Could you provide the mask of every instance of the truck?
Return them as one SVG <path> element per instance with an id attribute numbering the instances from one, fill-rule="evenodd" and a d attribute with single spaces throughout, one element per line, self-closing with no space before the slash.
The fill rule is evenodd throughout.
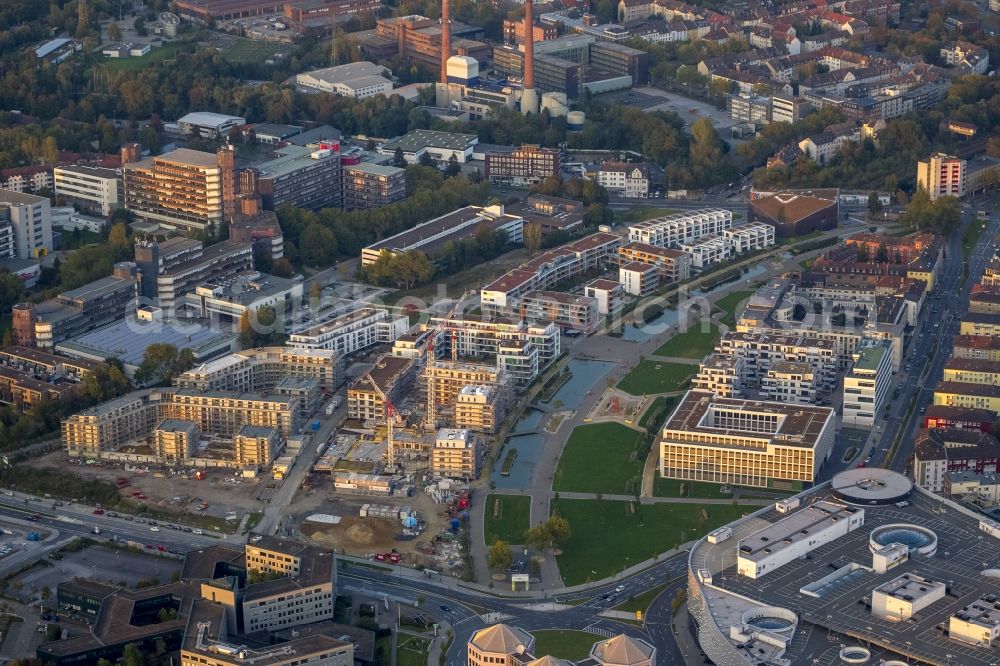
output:
<path id="1" fill-rule="evenodd" d="M 325 415 L 332 415 L 336 409 L 341 405 L 342 399 L 340 396 L 334 396 L 327 404 L 325 408 Z"/>

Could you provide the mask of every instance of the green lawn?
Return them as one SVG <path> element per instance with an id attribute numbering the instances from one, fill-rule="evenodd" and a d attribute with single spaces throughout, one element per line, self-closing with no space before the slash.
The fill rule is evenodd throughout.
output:
<path id="1" fill-rule="evenodd" d="M 572 432 L 561 456 L 555 474 L 553 487 L 556 491 L 601 493 L 606 494 L 629 494 L 628 482 L 641 476 L 644 459 L 631 460 L 642 433 L 617 423 L 579 425 Z"/>
<path id="2" fill-rule="evenodd" d="M 428 639 L 407 635 L 400 635 L 397 640 L 397 657 L 396 662 L 397 666 L 427 666 L 428 660 L 428 653 L 430 643 Z"/>
<path id="3" fill-rule="evenodd" d="M 656 398 L 639 421 L 639 427 L 648 430 L 651 428 L 659 428 L 676 406 L 677 398 L 670 396 L 661 396 Z"/>
<path id="4" fill-rule="evenodd" d="M 237 37 L 222 53 L 224 59 L 232 63 L 262 63 L 279 53 L 286 57 L 290 51 L 290 47 L 284 44 L 246 39 Z"/>
<path id="5" fill-rule="evenodd" d="M 603 640 L 603 636 L 588 632 L 573 630 L 537 630 L 532 632 L 535 638 L 535 655 L 548 655 L 558 658 L 573 661 L 581 661 L 589 655 L 594 643 Z"/>
<path id="6" fill-rule="evenodd" d="M 112 70 L 126 71 L 127 70 L 138 70 L 152 65 L 159 64 L 166 60 L 171 60 L 176 56 L 177 48 L 176 44 L 166 43 L 161 46 L 154 46 L 148 54 L 140 57 L 132 57 L 116 59 L 112 58 L 103 60 L 103 64 Z"/>
<path id="7" fill-rule="evenodd" d="M 492 545 L 499 539 L 509 543 L 518 544 L 523 541 L 523 535 L 530 525 L 530 496 L 524 496 L 492 494 L 487 496 L 484 513 L 484 532 L 486 545 Z M 495 509 L 499 517 L 494 518 Z"/>
<path id="8" fill-rule="evenodd" d="M 663 478 L 657 475 L 654 480 L 653 495 L 657 497 L 689 497 L 703 499 L 729 499 L 733 495 L 720 492 L 721 484 L 685 481 Z"/>
<path id="9" fill-rule="evenodd" d="M 727 313 L 721 318 L 721 322 L 730 328 L 735 328 L 736 312 L 743 300 L 753 295 L 755 291 L 749 290 L 734 291 L 715 302 L 715 306 L 725 311 Z"/>
<path id="10" fill-rule="evenodd" d="M 673 209 L 666 207 L 634 207 L 627 211 L 615 214 L 618 222 L 625 224 L 629 224 L 646 221 L 657 217 L 661 217 L 679 212 L 677 209 Z"/>
<path id="11" fill-rule="evenodd" d="M 633 395 L 641 395 L 674 392 L 682 390 L 686 387 L 691 377 L 697 373 L 699 367 L 695 364 L 690 364 L 644 360 L 636 366 L 618 383 L 617 387 Z"/>
<path id="12" fill-rule="evenodd" d="M 576 500 L 558 499 L 554 507 L 570 524 L 571 534 L 568 540 L 560 545 L 562 553 L 556 558 L 564 584 L 568 586 L 584 584 L 589 580 L 597 580 L 612 576 L 626 567 L 660 554 L 683 543 L 699 538 L 715 528 L 733 521 L 756 508 L 734 506 L 730 504 L 699 505 L 695 504 L 660 504 L 642 505 L 632 502 L 600 500 Z"/>
<path id="13" fill-rule="evenodd" d="M 701 359 L 706 355 L 713 351 L 714 347 L 720 336 L 720 331 L 716 324 L 709 322 L 707 331 L 703 330 L 702 322 L 695 322 L 685 331 L 674 336 L 656 350 L 654 354 L 659 356 Z"/>
<path id="14" fill-rule="evenodd" d="M 645 613 L 646 610 L 656 597 L 660 594 L 668 587 L 667 583 L 650 588 L 641 594 L 637 595 L 614 607 L 614 610 L 633 613 L 640 610 Z"/>
<path id="15" fill-rule="evenodd" d="M 989 223 L 986 221 L 972 220 L 965 228 L 962 233 L 962 249 L 965 262 L 967 263 L 969 256 L 976 246 L 984 228 Z"/>

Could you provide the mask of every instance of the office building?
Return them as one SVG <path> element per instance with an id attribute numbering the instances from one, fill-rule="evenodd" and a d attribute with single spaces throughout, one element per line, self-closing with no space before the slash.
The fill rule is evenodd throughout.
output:
<path id="1" fill-rule="evenodd" d="M 71 165 L 69 166 L 58 166 L 53 169 L 54 190 L 56 195 L 65 199 L 82 210 L 108 216 L 121 204 L 121 177 L 115 169 Z"/>
<path id="2" fill-rule="evenodd" d="M 32 321 L 23 323 L 19 344 L 28 344 L 52 350 L 59 342 L 122 319 L 136 308 L 136 282 L 133 269 L 124 268 L 119 271 L 116 266 L 116 274 L 59 294 L 56 298 L 45 301 L 37 305 L 25 304 L 20 314 Z"/>
<path id="3" fill-rule="evenodd" d="M 174 378 L 174 386 L 204 391 L 260 392 L 274 389 L 282 379 L 289 378 L 315 380 L 320 388 L 331 390 L 335 388 L 342 382 L 340 355 L 332 350 L 303 349 L 283 347 L 263 347 L 239 351 L 199 364 Z"/>
<path id="4" fill-rule="evenodd" d="M 430 473 L 444 477 L 459 479 L 466 481 L 475 480 L 478 476 L 482 451 L 474 434 L 468 430 L 455 428 L 442 428 L 438 432 L 430 454 Z"/>
<path id="5" fill-rule="evenodd" d="M 582 228 L 584 224 L 585 209 L 582 203 L 574 200 L 537 194 L 532 194 L 525 198 L 524 204 L 510 206 L 507 210 L 511 213 L 522 217 L 525 225 L 532 224 L 539 224 L 543 237 L 559 231 L 571 232 Z"/>
<path id="6" fill-rule="evenodd" d="M 343 357 L 382 343 L 391 343 L 406 333 L 409 328 L 409 318 L 404 314 L 394 314 L 383 308 L 364 307 L 328 320 L 291 331 L 287 343 L 291 347 L 313 350 L 333 350 Z"/>
<path id="7" fill-rule="evenodd" d="M 844 378 L 843 411 L 843 424 L 871 429 L 882 410 L 888 396 L 892 380 L 892 355 L 891 346 L 887 340 L 864 340 L 854 353 L 854 364 Z"/>
<path id="8" fill-rule="evenodd" d="M 166 268 L 162 262 L 160 271 L 155 275 L 157 303 L 162 311 L 169 317 L 174 316 L 176 309 L 183 305 L 185 295 L 191 293 L 199 286 L 225 276 L 252 270 L 254 260 L 252 244 L 231 240 L 226 240 L 198 251 L 184 252 L 185 259 Z M 145 274 L 143 280 L 144 284 L 146 280 Z"/>
<path id="9" fill-rule="evenodd" d="M 703 391 L 688 391 L 664 427 L 660 440 L 659 473 L 664 478 L 764 487 L 776 482 L 812 483 L 820 468 L 831 454 L 836 427 L 836 416 L 831 408 L 716 397 Z"/>
<path id="10" fill-rule="evenodd" d="M 287 204 L 309 209 L 338 208 L 342 205 L 342 182 L 339 143 L 327 142 L 322 147 L 315 149 L 293 145 L 286 145 L 275 150 L 267 160 L 253 164 L 251 178 L 256 181 L 256 191 L 260 194 L 264 209 L 274 211 Z M 241 178 L 249 177 L 241 173 Z"/>
<path id="11" fill-rule="evenodd" d="M 948 627 L 948 636 L 957 641 L 983 648 L 992 648 L 1000 635 L 1000 603 L 995 595 L 989 594 L 983 596 L 969 604 L 949 618 Z"/>
<path id="12" fill-rule="evenodd" d="M 724 230 L 732 227 L 733 218 L 732 211 L 725 209 L 707 209 L 698 211 L 671 214 L 631 225 L 628 230 L 628 241 L 642 243 L 659 247 L 676 248 L 681 242 L 690 242 L 708 236 L 721 234 Z"/>
<path id="13" fill-rule="evenodd" d="M 456 427 L 486 434 L 494 434 L 502 423 L 508 408 L 508 400 L 504 391 L 499 387 L 492 385 L 466 385 L 460 389 L 455 401 L 454 414 L 454 422 Z"/>
<path id="14" fill-rule="evenodd" d="M 181 263 L 201 256 L 203 252 L 203 242 L 182 236 L 176 236 L 159 242 L 155 239 L 137 239 L 134 248 L 134 262 L 137 266 L 140 280 L 140 296 L 152 300 L 157 297 L 157 275 Z"/>
<path id="15" fill-rule="evenodd" d="M 393 404 L 400 401 L 413 384 L 416 374 L 417 366 L 413 359 L 384 355 L 375 362 L 373 368 L 353 382 L 347 392 L 348 417 L 362 421 L 375 421 L 383 423 L 388 413 L 386 399 Z"/>
<path id="16" fill-rule="evenodd" d="M 433 260 L 440 260 L 444 246 L 450 241 L 454 242 L 473 237 L 477 231 L 484 226 L 496 232 L 503 232 L 510 244 L 520 244 L 523 240 L 523 219 L 518 216 L 506 213 L 502 204 L 483 206 L 467 206 L 419 225 L 377 242 L 362 249 L 361 260 L 362 267 L 375 263 L 385 253 L 396 255 L 412 250 L 420 250 Z"/>
<path id="17" fill-rule="evenodd" d="M 177 149 L 168 153 L 123 164 L 124 176 L 124 199 L 126 208 L 140 221 L 186 232 L 202 232 L 221 229 L 224 219 L 234 211 L 235 194 L 234 151 L 224 146 L 215 154 L 187 149 Z"/>
<path id="18" fill-rule="evenodd" d="M 246 125 L 246 118 L 211 112 L 191 112 L 177 120 L 179 133 L 184 136 L 202 138 L 214 140 L 226 137 L 231 130 Z"/>
<path id="19" fill-rule="evenodd" d="M 19 259 L 35 259 L 46 255 L 53 250 L 51 212 L 49 198 L 7 190 L 0 190 L 0 224 L 8 223 L 13 232 L 15 256 Z"/>
<path id="20" fill-rule="evenodd" d="M 530 145 L 523 145 L 509 153 L 491 152 L 485 155 L 485 177 L 492 185 L 506 187 L 527 187 L 538 184 L 548 178 L 559 175 L 559 150 Z"/>
<path id="21" fill-rule="evenodd" d="M 177 307 L 179 317 L 188 317 L 219 319 L 238 323 L 246 314 L 255 322 L 260 308 L 273 308 L 279 318 L 294 304 L 302 300 L 303 282 L 262 273 L 254 270 L 241 272 L 224 277 L 219 276 L 209 282 L 196 286 L 193 291 L 186 293 Z"/>
<path id="22" fill-rule="evenodd" d="M 649 80 L 649 57 L 646 52 L 614 42 L 599 39 L 589 46 L 589 65 L 592 70 L 597 70 L 615 75 L 626 75 L 631 77 L 633 86 L 645 86 Z"/>
<path id="23" fill-rule="evenodd" d="M 252 244 L 255 263 L 272 261 L 282 258 L 284 254 L 284 247 L 283 234 L 274 211 L 262 211 L 256 210 L 251 214 L 240 212 L 235 213 L 229 224 L 229 239 L 238 242 Z M 251 205 L 249 209 L 254 210 L 257 205 Z"/>
<path id="24" fill-rule="evenodd" d="M 948 155 L 937 153 L 917 163 L 917 187 L 925 190 L 932 201 L 945 196 L 960 198 L 966 194 L 966 160 Z"/>
<path id="25" fill-rule="evenodd" d="M 406 170 L 400 168 L 363 162 L 355 165 L 343 164 L 343 206 L 345 210 L 367 209 L 378 208 L 400 201 L 406 197 Z"/>

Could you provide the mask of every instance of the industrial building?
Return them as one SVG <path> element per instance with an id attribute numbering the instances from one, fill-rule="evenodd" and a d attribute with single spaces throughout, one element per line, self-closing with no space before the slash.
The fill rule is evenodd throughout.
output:
<path id="1" fill-rule="evenodd" d="M 389 95 L 393 88 L 390 71 L 386 68 L 367 61 L 361 61 L 302 73 L 295 76 L 295 83 L 304 88 L 360 99 L 375 95 Z"/>
<path id="2" fill-rule="evenodd" d="M 211 139 L 219 139 L 227 136 L 230 130 L 246 125 L 246 118 L 211 112 L 192 112 L 178 119 L 177 123 L 180 134 L 184 136 Z"/>

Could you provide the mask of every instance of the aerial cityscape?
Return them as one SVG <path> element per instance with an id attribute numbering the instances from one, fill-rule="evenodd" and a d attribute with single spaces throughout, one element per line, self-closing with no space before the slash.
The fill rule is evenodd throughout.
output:
<path id="1" fill-rule="evenodd" d="M 0 584 L 0 663 L 22 666 L 998 666 L 1000 658 L 1000 196 L 1000 0 L 0 0 Z"/>

